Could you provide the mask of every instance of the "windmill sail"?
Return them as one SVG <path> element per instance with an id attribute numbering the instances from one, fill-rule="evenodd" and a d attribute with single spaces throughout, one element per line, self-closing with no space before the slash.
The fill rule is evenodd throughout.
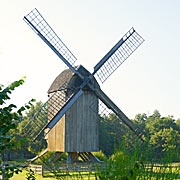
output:
<path id="1" fill-rule="evenodd" d="M 133 29 L 135 28 L 131 28 L 122 38 L 110 51 L 106 54 L 94 68 L 94 70 L 93 74 L 97 74 L 98 77 L 102 83 L 121 65 L 144 41 L 144 39 Z"/>
<path id="2" fill-rule="evenodd" d="M 104 127 L 108 126 L 107 122 L 108 123 L 113 123 L 113 126 L 115 126 L 115 128 L 110 129 L 115 133 L 119 134 L 120 141 L 123 140 L 121 141 L 125 140 L 131 142 L 135 142 L 135 139 L 137 139 L 137 134 L 139 138 L 141 134 L 136 131 L 135 132 L 130 129 L 120 118 L 117 114 L 113 112 L 111 108 L 108 108 L 100 99 L 99 101 L 99 105 L 98 110 L 99 108 L 98 116 L 100 123 L 102 120 Z M 90 105 L 90 109 L 96 114 L 97 110 L 94 108 L 94 104 L 93 103 Z M 118 128 L 118 132 L 117 130 Z"/>
<path id="3" fill-rule="evenodd" d="M 56 124 L 62 117 L 77 99 L 82 95 L 83 91 L 81 90 L 80 90 L 67 96 L 64 88 L 62 88 L 66 86 L 67 85 L 63 85 L 58 91 L 54 92 L 54 93 L 49 99 L 40 109 L 35 115 L 28 123 L 25 127 L 25 131 L 24 131 L 32 141 L 36 140 L 39 137 L 43 136 L 43 137 L 47 135 L 49 132 Z"/>
<path id="4" fill-rule="evenodd" d="M 53 30 L 50 26 L 42 16 L 36 8 L 30 12 L 27 16 L 24 16 L 23 20 L 27 23 L 42 40 L 55 52 L 58 56 L 72 71 L 76 73 L 76 71 L 73 67 L 74 64 L 77 59 L 76 58 L 72 53 L 66 46 Z"/>
<path id="5" fill-rule="evenodd" d="M 117 107 L 105 93 L 100 89 L 97 89 L 96 88 L 95 93 L 98 97 L 107 107 L 108 108 L 112 110 L 112 112 L 114 112 L 125 125 L 131 129 L 139 138 L 139 134 L 137 133 L 135 128 L 133 124 L 125 114 Z"/>

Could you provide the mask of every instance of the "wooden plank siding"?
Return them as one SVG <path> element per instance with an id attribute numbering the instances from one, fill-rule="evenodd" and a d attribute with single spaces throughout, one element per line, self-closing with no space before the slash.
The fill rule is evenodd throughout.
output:
<path id="1" fill-rule="evenodd" d="M 93 103 L 95 110 L 96 108 L 98 113 L 98 101 L 98 100 L 94 93 L 90 91 L 84 91 L 84 93 L 72 106 L 69 110 L 61 119 L 49 133 L 48 136 L 48 151 L 69 152 L 95 152 L 99 150 L 99 135 L 98 128 L 99 130 L 98 122 L 97 113 L 94 112 L 93 111 L 89 106 Z M 57 105 L 52 105 L 55 106 Z"/>
<path id="2" fill-rule="evenodd" d="M 65 141 L 64 143 L 65 139 L 64 137 L 65 131 L 65 114 L 61 119 L 49 133 L 48 136 L 48 151 L 64 152 L 65 152 Z"/>
<path id="3" fill-rule="evenodd" d="M 58 123 L 52 128 L 47 137 L 48 145 L 48 151 L 54 151 L 61 152 L 65 152 L 65 148 L 64 144 L 66 143 L 64 141 L 65 137 L 64 139 L 65 129 L 65 114 Z M 62 106 L 63 101 L 61 101 L 60 99 L 58 103 L 57 99 L 55 104 L 52 97 L 52 101 L 50 101 L 48 106 L 53 106 L 55 110 L 56 109 L 54 114 L 58 112 L 59 109 L 60 111 L 59 104 Z M 51 119 L 51 117 L 50 112 L 48 118 Z M 60 92 L 58 93 L 64 93 L 62 92 L 64 91 Z M 65 95 L 64 96 L 65 98 Z"/>
<path id="4" fill-rule="evenodd" d="M 98 112 L 98 100 L 96 96 L 90 91 L 84 91 L 84 93 L 78 100 L 70 109 L 66 114 L 65 127 L 65 148 L 66 152 L 95 152 L 99 150 L 99 137 L 98 128 L 99 130 L 97 114 L 93 112 L 90 106 L 93 103 L 97 110 Z"/>

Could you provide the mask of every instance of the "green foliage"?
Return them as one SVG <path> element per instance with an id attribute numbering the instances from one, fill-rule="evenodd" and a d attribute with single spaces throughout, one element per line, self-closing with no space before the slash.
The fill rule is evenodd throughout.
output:
<path id="1" fill-rule="evenodd" d="M 145 140 L 144 144 L 140 143 L 140 147 L 143 152 L 149 150 L 149 156 L 155 160 L 158 161 L 161 156 L 165 156 L 169 151 L 175 151 L 180 153 L 180 120 L 175 120 L 172 116 L 162 117 L 159 111 L 155 110 L 152 115 L 147 116 L 145 113 L 141 114 L 137 114 L 132 121 L 134 125 L 138 132 L 142 134 L 142 138 Z M 126 131 L 125 125 L 113 114 L 111 114 L 107 117 L 103 117 L 100 121 L 100 149 L 107 155 L 113 154 L 113 149 L 120 146 L 120 142 L 124 141 L 125 146 L 129 148 L 130 151 L 134 146 L 135 138 L 131 138 L 136 136 L 130 131 Z M 175 153 L 177 156 L 172 159 L 178 161 L 179 155 Z"/>
<path id="2" fill-rule="evenodd" d="M 146 114 L 144 113 L 142 114 L 138 114 L 136 115 L 134 120 L 139 123 L 144 123 L 147 119 L 148 118 Z"/>
<path id="3" fill-rule="evenodd" d="M 179 132 L 180 130 L 180 119 L 179 119 L 177 120 L 176 121 L 176 125 L 178 129 Z"/>
<path id="4" fill-rule="evenodd" d="M 20 128 L 20 132 L 23 131 L 23 128 L 25 124 L 34 118 L 39 111 L 43 105 L 44 104 L 40 101 L 41 102 L 37 102 L 33 107 L 32 105 L 28 112 L 23 117 L 24 120 L 21 122 L 24 123 L 21 127 L 22 127 L 22 131 Z M 34 153 L 35 154 L 37 154 L 47 147 L 47 143 L 45 139 L 43 138 L 42 137 L 41 141 L 37 140 L 32 144 L 32 141 L 28 146 L 28 150 Z M 41 124 L 41 121 L 45 121 L 45 119 L 47 123 L 48 120 L 48 111 L 45 112 L 47 113 L 45 113 L 39 117 L 35 119 L 37 124 Z M 31 124 L 31 126 L 34 126 L 34 124 Z"/>
<path id="5" fill-rule="evenodd" d="M 43 103 L 41 101 L 34 104 L 30 104 L 30 107 L 24 112 L 22 116 L 20 116 L 20 120 L 17 124 L 17 126 L 15 129 L 11 129 L 8 134 L 12 136 L 14 136 L 12 137 L 10 142 L 16 142 L 16 146 L 13 146 L 11 150 L 3 153 L 4 157 L 7 159 L 8 156 L 7 155 L 9 154 L 13 156 L 17 159 L 18 158 L 31 158 L 35 155 L 39 153 L 42 149 L 46 148 L 47 144 L 45 139 L 43 139 L 40 141 L 36 141 L 32 143 L 27 137 L 27 135 L 24 129 L 24 128 L 39 110 L 41 107 Z M 37 120 L 37 121 L 41 121 L 43 117 L 42 117 L 38 119 Z M 27 104 L 25 107 L 26 108 Z M 24 143 L 25 142 L 27 143 Z M 19 153 L 20 152 L 22 153 Z"/>
<path id="6" fill-rule="evenodd" d="M 106 162 L 105 160 L 105 169 L 100 169 L 99 167 L 95 175 L 97 180 L 139 180 L 143 179 L 148 180 L 154 179 L 159 180 L 171 180 L 178 179 L 180 170 L 180 166 L 175 167 L 172 163 L 172 157 L 174 152 L 170 152 L 160 160 L 159 160 L 158 164 L 153 162 L 153 159 L 148 157 L 150 149 L 146 151 L 142 151 L 142 149 L 137 146 L 135 146 L 133 151 L 129 152 L 125 147 L 124 143 L 123 148 L 119 148 Z"/>
<path id="7" fill-rule="evenodd" d="M 100 149 L 102 149 L 105 154 L 108 155 L 112 154 L 113 153 L 114 145 L 114 135 L 110 132 L 112 132 L 112 125 L 111 121 L 106 118 L 102 118 L 101 120 L 100 118 L 100 122 L 99 127 L 100 125 L 99 132 L 99 143 Z"/>
<path id="8" fill-rule="evenodd" d="M 39 110 L 43 104 L 40 100 L 39 102 L 37 102 L 33 105 L 31 105 L 29 109 L 27 109 L 29 110 L 25 112 L 25 115 L 23 115 L 23 121 L 22 119 L 21 123 L 19 123 L 18 128 L 20 134 L 23 135 L 24 133 L 24 128 L 25 126 L 33 117 Z M 40 118 L 39 121 L 41 120 Z"/>
<path id="9" fill-rule="evenodd" d="M 32 169 L 27 168 L 26 171 L 27 171 L 26 175 L 26 179 L 29 180 L 35 180 L 36 179 L 35 176 L 34 171 L 30 170 Z"/>
<path id="10" fill-rule="evenodd" d="M 113 113 L 112 113 L 108 116 L 102 117 L 100 120 L 100 126 L 99 131 L 100 137 L 99 135 L 100 149 L 108 156 L 114 153 L 114 147 L 116 146 L 118 147 L 123 140 L 130 149 L 133 143 L 131 138 L 133 134 L 121 120 Z"/>
<path id="11" fill-rule="evenodd" d="M 152 121 L 148 121 L 146 124 L 146 128 L 148 129 L 151 134 L 155 133 L 162 129 L 168 129 L 170 128 L 177 129 L 176 124 L 174 119 L 171 118 L 173 117 L 167 117 L 159 118 L 160 117 L 156 118 Z"/>
<path id="12" fill-rule="evenodd" d="M 11 135 L 10 131 L 14 130 L 17 128 L 17 124 L 20 122 L 22 114 L 22 112 L 29 108 L 35 100 L 33 99 L 23 106 L 21 108 L 17 109 L 16 105 L 12 104 L 6 105 L 6 101 L 10 99 L 10 94 L 18 87 L 24 83 L 24 79 L 20 79 L 19 81 L 16 81 L 9 85 L 8 87 L 4 88 L 3 87 L 1 84 L 0 89 L 0 153 L 1 155 L 4 151 L 8 151 L 12 149 L 17 146 L 21 145 L 23 142 L 23 140 L 18 141 L 14 141 L 14 139 L 15 139 L 13 135 Z M 1 159 L 0 165 L 1 163 L 2 165 L 0 168 L 0 174 L 3 174 L 5 179 L 8 179 L 13 176 L 14 173 L 17 173 L 21 171 L 17 166 L 10 166 L 7 164 L 3 164 Z"/>
<path id="13" fill-rule="evenodd" d="M 117 150 L 105 163 L 105 169 L 99 169 L 97 174 L 99 174 L 97 177 L 99 178 L 97 179 L 110 180 L 120 179 L 125 180 L 136 179 L 136 178 L 140 172 L 140 164 L 137 160 L 137 158 L 136 153 L 132 154 L 130 154 L 125 151 Z"/>
<path id="14" fill-rule="evenodd" d="M 151 136 L 150 143 L 156 146 L 154 147 L 157 148 L 159 150 L 164 151 L 168 151 L 174 149 L 176 149 L 178 144 L 180 144 L 180 134 L 175 130 L 174 130 L 171 126 L 170 129 L 165 129 L 167 128 L 160 129 L 157 133 L 156 131 L 152 137 Z"/>

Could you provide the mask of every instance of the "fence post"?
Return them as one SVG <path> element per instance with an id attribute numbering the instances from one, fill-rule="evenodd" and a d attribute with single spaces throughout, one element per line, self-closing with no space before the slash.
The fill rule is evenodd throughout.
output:
<path id="1" fill-rule="evenodd" d="M 43 178 L 44 176 L 44 168 L 42 164 L 41 166 L 41 174 Z"/>

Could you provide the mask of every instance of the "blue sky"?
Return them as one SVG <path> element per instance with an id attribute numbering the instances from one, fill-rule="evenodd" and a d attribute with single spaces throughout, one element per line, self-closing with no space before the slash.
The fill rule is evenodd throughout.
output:
<path id="1" fill-rule="evenodd" d="M 180 1 L 176 0 L 153 0 L 149 1 L 139 0 L 128 0 L 124 1 L 120 0 L 85 0 L 74 0 L 33 0 L 29 1 L 19 0 L 1 0 L 0 15 L 0 83 L 6 85 L 25 76 L 27 77 L 24 85 L 17 89 L 13 96 L 12 100 L 15 104 L 22 105 L 32 98 L 44 101 L 47 99 L 47 90 L 57 75 L 67 67 L 61 61 L 27 25 L 23 20 L 23 16 L 29 13 L 32 9 L 37 8 L 55 31 L 63 41 L 78 59 L 77 64 L 83 64 L 88 70 L 92 72 L 95 65 L 113 46 L 132 26 L 137 30 L 137 32 L 146 40 L 111 76 L 101 87 L 129 118 L 133 118 L 138 113 L 145 113 L 150 114 L 157 108 L 163 116 L 172 115 L 177 119 L 180 118 L 180 84 L 179 80 L 180 76 L 179 46 L 180 38 L 179 31 L 180 33 Z"/>

